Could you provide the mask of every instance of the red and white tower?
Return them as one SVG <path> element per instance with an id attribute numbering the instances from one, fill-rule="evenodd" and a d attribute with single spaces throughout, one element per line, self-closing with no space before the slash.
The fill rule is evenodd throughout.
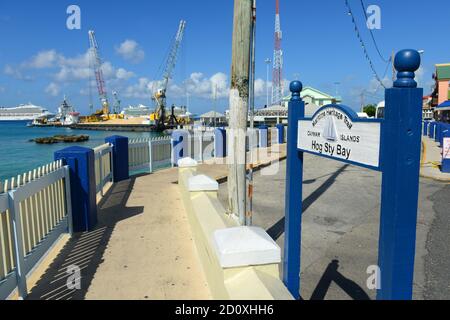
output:
<path id="1" fill-rule="evenodd" d="M 274 53 L 273 64 L 272 87 L 272 105 L 281 105 L 282 100 L 284 92 L 283 83 L 283 53 L 281 48 L 282 34 L 280 22 L 279 5 L 279 0 L 276 0 L 276 5 L 275 28 L 275 38 Z"/>

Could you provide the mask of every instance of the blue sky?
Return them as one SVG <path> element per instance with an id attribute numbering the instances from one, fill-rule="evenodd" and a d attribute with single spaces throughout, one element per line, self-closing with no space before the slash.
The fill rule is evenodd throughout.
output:
<path id="1" fill-rule="evenodd" d="M 94 28 L 100 47 L 110 100 L 112 91 L 117 89 L 124 105 L 141 103 L 151 105 L 148 89 L 162 74 L 158 71 L 176 31 L 180 18 L 187 21 L 186 34 L 170 90 L 169 103 L 186 104 L 185 85 L 190 93 L 190 109 L 194 112 L 203 112 L 212 108 L 212 85 L 217 86 L 219 99 L 216 104 L 221 111 L 227 108 L 227 92 L 231 67 L 231 50 L 233 7 L 233 0 L 185 0 L 159 1 L 147 0 L 109 1 L 103 0 L 43 1 L 1 0 L 0 8 L 0 106 L 10 106 L 30 102 L 55 110 L 65 93 L 78 110 L 87 113 L 89 104 L 87 52 L 88 46 L 88 30 Z M 357 38 L 343 0 L 280 0 L 284 58 L 284 79 L 289 80 L 299 77 L 304 84 L 335 94 L 335 82 L 340 82 L 339 91 L 345 104 L 359 109 L 361 91 L 367 90 L 366 102 L 373 102 L 384 95 L 382 90 L 375 91 L 377 86 Z M 450 33 L 450 2 L 446 0 L 370 0 L 364 0 L 366 6 L 374 4 L 380 6 L 382 29 L 373 31 L 383 55 L 388 56 L 392 51 L 405 48 L 424 49 L 423 66 L 419 73 L 420 84 L 429 92 L 434 63 L 450 62 L 450 43 L 447 38 Z M 265 104 L 265 91 L 266 67 L 264 60 L 273 56 L 273 40 L 275 0 L 257 0 L 257 47 L 256 51 L 257 107 Z M 360 0 L 349 0 L 371 57 L 379 74 L 383 76 L 386 66 L 376 53 L 363 17 Z M 66 29 L 67 7 L 76 3 L 81 9 L 81 30 Z M 93 88 L 94 104 L 99 107 L 97 92 Z"/>

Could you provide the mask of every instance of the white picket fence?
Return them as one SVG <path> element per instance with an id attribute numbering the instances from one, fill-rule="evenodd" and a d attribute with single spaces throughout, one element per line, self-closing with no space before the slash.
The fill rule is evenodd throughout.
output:
<path id="1" fill-rule="evenodd" d="M 38 263 L 63 233 L 72 233 L 72 227 L 69 168 L 62 165 L 62 161 L 57 161 L 6 181 L 0 184 L 0 299 L 5 299 L 17 288 L 20 296 L 25 297 L 27 293 L 26 276 Z"/>
<path id="2" fill-rule="evenodd" d="M 95 148 L 94 147 L 95 161 L 94 167 L 95 169 L 95 180 L 97 197 L 103 197 L 105 193 L 109 190 L 113 182 L 113 175 L 112 170 L 113 164 L 112 151 L 113 145 L 107 143 Z"/>
<path id="3" fill-rule="evenodd" d="M 147 171 L 151 173 L 158 169 L 165 168 L 171 166 L 172 152 L 172 140 L 170 136 L 165 136 L 149 139 L 133 139 L 129 141 L 129 171 L 134 172 Z"/>

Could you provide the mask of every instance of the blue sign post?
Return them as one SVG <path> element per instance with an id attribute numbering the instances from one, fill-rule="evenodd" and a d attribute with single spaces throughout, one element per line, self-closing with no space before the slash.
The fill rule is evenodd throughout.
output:
<path id="1" fill-rule="evenodd" d="M 394 87 L 386 90 L 385 120 L 359 119 L 355 113 L 347 107 L 340 105 L 329 105 L 319 109 L 312 118 L 304 119 L 304 104 L 299 96 L 303 85 L 297 81 L 291 83 L 292 98 L 289 104 L 289 115 L 286 200 L 285 254 L 283 280 L 295 299 L 300 297 L 300 266 L 302 195 L 303 154 L 305 152 L 383 172 L 382 173 L 381 209 L 379 247 L 380 288 L 377 293 L 377 300 L 412 300 L 418 198 L 422 126 L 422 102 L 423 90 L 418 88 L 414 80 L 415 72 L 420 66 L 420 54 L 414 50 L 402 50 L 396 55 L 394 64 L 398 72 Z"/>

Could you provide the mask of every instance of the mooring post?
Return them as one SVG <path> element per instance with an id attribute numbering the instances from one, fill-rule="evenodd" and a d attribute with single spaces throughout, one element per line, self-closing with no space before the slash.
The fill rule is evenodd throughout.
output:
<path id="1" fill-rule="evenodd" d="M 379 250 L 379 264 L 381 281 L 377 294 L 377 299 L 384 300 L 412 300 L 416 233 L 419 185 L 419 177 L 421 153 L 421 129 L 423 89 L 417 87 L 414 73 L 420 66 L 421 61 L 420 54 L 414 50 L 403 50 L 397 53 L 394 63 L 397 71 L 397 79 L 394 83 L 394 87 L 386 90 L 386 100 L 385 117 L 382 127 L 381 161 L 382 177 L 381 212 L 380 225 Z"/>
<path id="2" fill-rule="evenodd" d="M 94 165 L 95 157 L 93 149 L 75 146 L 58 151 L 54 153 L 54 157 L 55 161 L 62 160 L 64 164 L 69 166 L 70 174 L 70 185 L 72 210 L 73 228 L 73 232 L 85 232 L 93 230 L 97 223 L 96 185 L 95 180 L 95 169 Z"/>
<path id="3" fill-rule="evenodd" d="M 112 163 L 113 179 L 114 183 L 115 183 L 129 179 L 129 164 L 128 141 L 128 137 L 120 136 L 114 135 L 116 136 L 111 136 L 106 138 L 104 142 L 112 144 Z"/>
<path id="4" fill-rule="evenodd" d="M 303 87 L 301 81 L 295 81 L 290 83 L 290 89 L 292 97 L 289 103 L 288 124 L 287 156 L 286 181 L 285 236 L 283 272 L 283 280 L 288 289 L 295 299 L 300 299 L 300 266 L 301 244 L 302 200 L 303 168 L 303 152 L 299 152 L 297 148 L 297 143 L 298 121 L 304 117 L 304 103 L 300 97 L 300 93 Z"/>

